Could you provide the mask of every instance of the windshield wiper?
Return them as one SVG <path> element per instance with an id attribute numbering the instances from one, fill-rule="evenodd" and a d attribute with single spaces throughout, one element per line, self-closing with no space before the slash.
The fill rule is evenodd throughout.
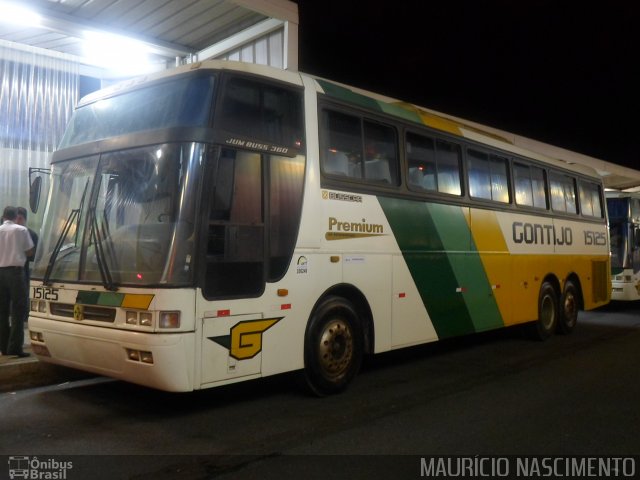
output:
<path id="1" fill-rule="evenodd" d="M 50 277 L 57 258 L 63 245 L 66 238 L 70 230 L 74 220 L 80 214 L 80 208 L 72 210 L 63 227 L 63 229 L 50 257 L 43 279 L 43 285 L 50 285 Z"/>
<path id="2" fill-rule="evenodd" d="M 83 209 L 85 198 L 88 190 L 89 180 L 88 178 L 80 201 L 79 207 L 71 211 L 64 225 L 61 233 L 51 254 L 43 279 L 43 285 L 50 285 L 50 277 L 59 254 L 64 244 L 66 238 L 75 219 L 77 219 L 75 244 L 77 247 L 78 230 L 80 219 L 80 213 Z"/>
<path id="3" fill-rule="evenodd" d="M 85 185 L 83 193 L 78 209 L 79 212 L 83 211 L 86 195 L 88 188 L 89 182 L 89 178 L 85 184 Z M 78 238 L 80 231 L 79 227 L 80 225 L 80 217 L 78 214 L 76 229 L 76 233 L 74 241 L 75 245 L 78 245 Z"/>
<path id="4" fill-rule="evenodd" d="M 96 258 L 98 265 L 98 267 L 105 289 L 111 291 L 117 291 L 118 288 L 114 284 L 112 276 L 106 260 L 105 251 L 103 241 L 104 240 L 101 235 L 97 217 L 95 210 L 90 213 L 91 217 L 91 228 L 90 232 L 91 238 L 95 246 Z"/>

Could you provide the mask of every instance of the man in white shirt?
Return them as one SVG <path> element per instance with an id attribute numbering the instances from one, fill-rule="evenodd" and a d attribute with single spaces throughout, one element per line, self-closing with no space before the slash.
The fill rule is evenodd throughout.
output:
<path id="1" fill-rule="evenodd" d="M 28 256 L 33 253 L 34 245 L 26 227 L 16 224 L 17 211 L 15 207 L 8 206 L 4 209 L 2 218 L 3 222 L 0 228 L 0 350 L 3 355 L 11 355 L 21 357 L 30 356 L 23 350 L 24 338 L 24 319 L 28 306 L 26 301 L 27 296 L 24 266 Z M 9 325 L 9 317 L 12 311 L 12 321 Z"/>

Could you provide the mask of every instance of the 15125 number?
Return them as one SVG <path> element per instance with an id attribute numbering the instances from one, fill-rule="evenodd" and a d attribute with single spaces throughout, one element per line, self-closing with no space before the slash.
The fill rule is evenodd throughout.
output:
<path id="1" fill-rule="evenodd" d="M 50 287 L 39 286 L 41 287 L 33 287 L 33 291 L 32 298 L 35 299 L 39 299 L 53 301 L 57 301 L 59 297 L 58 294 L 58 289 Z"/>

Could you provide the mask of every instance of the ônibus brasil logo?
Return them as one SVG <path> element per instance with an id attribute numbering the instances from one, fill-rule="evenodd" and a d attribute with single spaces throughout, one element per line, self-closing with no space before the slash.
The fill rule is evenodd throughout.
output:
<path id="1" fill-rule="evenodd" d="M 61 461 L 51 458 L 43 458 L 24 456 L 10 456 L 8 460 L 9 478 L 13 480 L 17 478 L 39 480 L 67 480 L 67 471 L 73 468 L 72 461 Z"/>

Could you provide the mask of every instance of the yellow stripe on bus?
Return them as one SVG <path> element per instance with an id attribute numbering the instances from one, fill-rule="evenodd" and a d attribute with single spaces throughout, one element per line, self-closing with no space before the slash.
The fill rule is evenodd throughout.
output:
<path id="1" fill-rule="evenodd" d="M 152 294 L 125 294 L 122 304 L 122 308 L 131 308 L 148 310 L 151 302 L 155 296 Z"/>
<path id="2" fill-rule="evenodd" d="M 476 209 L 472 210 L 469 216 L 469 210 L 465 208 L 466 218 L 472 233 L 474 242 L 482 263 L 503 321 L 507 325 L 513 324 L 513 316 L 512 312 L 513 304 L 513 289 L 511 259 L 508 247 L 503 237 L 501 229 L 497 219 L 496 212 Z"/>
<path id="3" fill-rule="evenodd" d="M 506 326 L 536 320 L 538 313 L 538 298 L 541 285 L 547 275 L 552 275 L 557 279 L 561 291 L 565 280 L 574 272 L 582 282 L 581 288 L 584 294 L 585 308 L 590 309 L 600 304 L 592 300 L 593 282 L 593 262 L 607 262 L 607 256 L 591 255 L 517 254 L 510 254 L 499 224 L 496 212 L 476 209 L 465 209 L 465 217 L 471 230 L 476 247 L 489 282 L 494 289 L 493 294 Z"/>

